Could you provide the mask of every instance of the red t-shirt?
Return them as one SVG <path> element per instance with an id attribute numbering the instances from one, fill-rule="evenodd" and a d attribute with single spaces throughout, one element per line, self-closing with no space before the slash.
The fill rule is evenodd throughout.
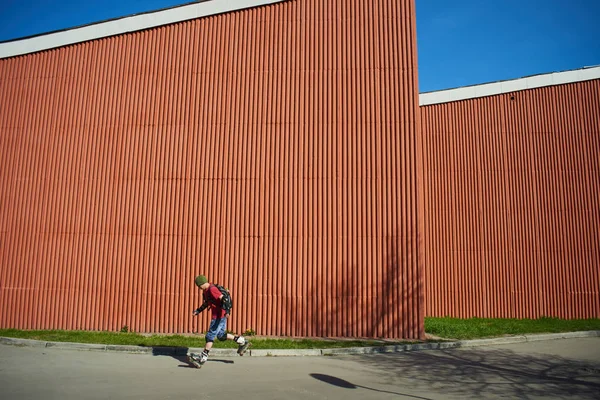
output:
<path id="1" fill-rule="evenodd" d="M 212 319 L 222 318 L 226 315 L 226 311 L 222 307 L 222 301 L 218 298 L 222 295 L 220 291 L 216 286 L 211 284 L 208 289 L 203 292 L 203 296 L 204 300 L 208 302 L 211 310 L 212 315 Z"/>

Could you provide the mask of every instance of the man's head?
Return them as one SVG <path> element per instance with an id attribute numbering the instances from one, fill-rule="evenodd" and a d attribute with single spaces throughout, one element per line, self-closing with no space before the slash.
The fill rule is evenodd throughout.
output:
<path id="1" fill-rule="evenodd" d="M 195 284 L 200 288 L 204 290 L 206 290 L 210 285 L 205 275 L 200 275 L 195 278 Z"/>

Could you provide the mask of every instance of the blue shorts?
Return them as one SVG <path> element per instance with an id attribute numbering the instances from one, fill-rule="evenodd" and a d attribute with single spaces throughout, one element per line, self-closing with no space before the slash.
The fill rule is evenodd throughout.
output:
<path id="1" fill-rule="evenodd" d="M 206 342 L 214 342 L 215 337 L 222 341 L 227 340 L 227 334 L 226 330 L 227 322 L 227 318 L 226 317 L 213 319 L 212 318 L 209 328 L 205 336 Z"/>

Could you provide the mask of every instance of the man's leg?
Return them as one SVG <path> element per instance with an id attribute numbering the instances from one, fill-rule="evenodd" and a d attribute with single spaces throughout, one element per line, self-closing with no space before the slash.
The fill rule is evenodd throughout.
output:
<path id="1" fill-rule="evenodd" d="M 205 336 L 206 342 L 204 350 L 201 355 L 199 360 L 200 364 L 204 364 L 207 361 L 209 353 L 214 343 L 215 338 L 218 336 L 219 332 L 222 327 L 222 323 L 221 319 L 217 318 L 218 319 L 212 319 L 208 330 Z"/>
<path id="2" fill-rule="evenodd" d="M 241 336 L 236 336 L 228 333 L 225 340 L 232 340 L 236 342 L 238 344 L 244 344 L 246 341 L 244 337 L 240 335 Z"/>
<path id="3" fill-rule="evenodd" d="M 246 340 L 243 336 L 239 335 L 240 336 L 235 336 L 231 334 L 227 334 L 226 339 L 227 340 L 231 340 L 235 341 L 238 345 L 238 349 L 237 351 L 239 355 L 243 355 L 246 351 L 250 345 L 250 342 Z"/>
<path id="4" fill-rule="evenodd" d="M 207 359 L 208 357 L 208 353 L 213 345 L 215 335 L 221 341 L 231 340 L 235 341 L 238 345 L 237 353 L 240 355 L 244 355 L 250 344 L 242 335 L 237 336 L 227 333 L 226 326 L 227 328 L 227 316 L 221 319 L 213 320 L 215 322 L 215 326 L 213 328 L 213 323 L 211 323 L 211 328 L 209 332 L 213 332 L 211 335 L 212 339 L 210 342 L 208 339 L 208 332 L 207 334 L 207 342 L 203 353 L 203 357 Z"/>
<path id="5" fill-rule="evenodd" d="M 218 338 L 223 341 L 229 340 L 233 340 L 238 344 L 238 348 L 237 353 L 240 355 L 244 355 L 250 344 L 242 335 L 236 336 L 232 334 L 226 333 L 226 323 L 227 317 L 223 318 L 224 322 L 221 329 L 219 329 L 219 333 Z"/>

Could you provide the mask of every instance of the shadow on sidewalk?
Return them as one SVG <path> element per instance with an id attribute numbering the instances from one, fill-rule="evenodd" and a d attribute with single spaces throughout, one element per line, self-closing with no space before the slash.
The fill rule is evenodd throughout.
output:
<path id="1" fill-rule="evenodd" d="M 353 356 L 352 360 L 358 361 L 365 368 L 375 370 L 377 380 L 381 383 L 392 384 L 401 380 L 408 380 L 418 390 L 441 390 L 450 397 L 469 397 L 484 398 L 505 396 L 511 398 L 529 399 L 549 396 L 562 399 L 597 399 L 600 392 L 600 360 L 590 361 L 571 359 L 550 354 L 523 353 L 507 349 L 485 348 L 455 350 L 412 352 L 371 356 L 363 355 Z M 557 347 L 562 344 L 556 341 Z"/>
<path id="2" fill-rule="evenodd" d="M 187 355 L 190 349 L 186 347 L 152 347 L 152 352 L 153 356 L 169 356 L 175 359 L 181 363 L 178 367 L 183 368 L 197 368 L 187 360 Z M 235 362 L 232 360 L 228 360 L 210 357 L 209 358 L 208 362 L 218 362 L 228 364 L 232 364 Z"/>
<path id="3" fill-rule="evenodd" d="M 342 388 L 349 389 L 355 389 L 360 388 L 382 393 L 393 394 L 400 396 L 411 398 L 426 400 L 431 400 L 424 397 L 415 396 L 403 393 L 382 390 L 369 387 L 365 386 L 357 385 L 342 379 L 333 376 L 322 374 L 311 373 L 310 376 L 318 380 L 329 384 L 335 386 Z"/>

